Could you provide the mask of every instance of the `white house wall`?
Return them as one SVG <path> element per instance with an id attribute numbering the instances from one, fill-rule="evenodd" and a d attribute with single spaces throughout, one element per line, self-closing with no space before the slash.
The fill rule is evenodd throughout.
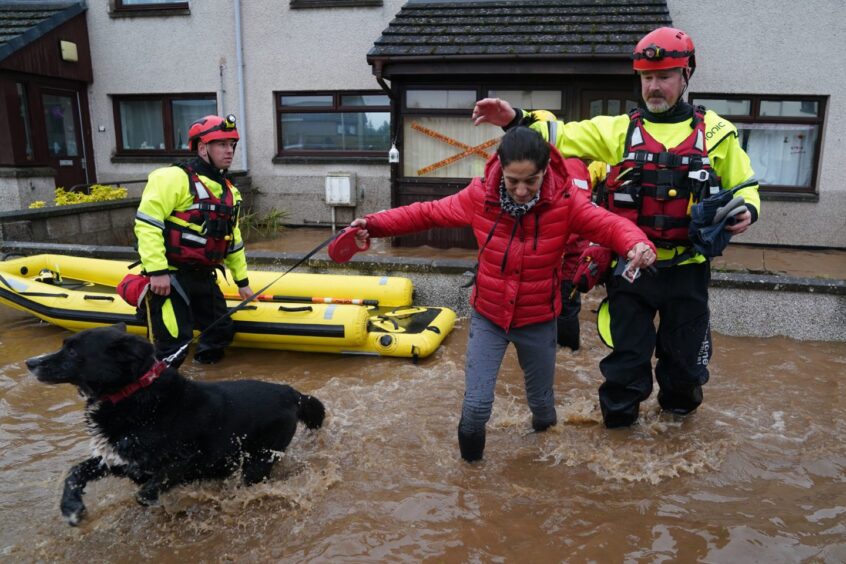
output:
<path id="1" fill-rule="evenodd" d="M 328 172 L 356 172 L 358 193 L 356 216 L 390 207 L 390 174 L 386 152 L 384 164 L 374 165 L 348 164 L 274 164 L 272 160 L 277 150 L 274 101 L 272 93 L 276 91 L 353 90 L 380 90 L 366 59 L 367 52 L 403 4 L 404 0 L 386 0 L 381 8 L 290 9 L 287 1 L 273 3 L 276 9 L 268 11 L 266 2 L 242 2 L 245 34 L 244 42 L 246 94 L 250 149 L 250 171 L 254 184 L 265 196 L 258 198 L 261 206 L 280 205 L 291 211 L 290 222 L 299 223 L 328 222 L 332 211 L 325 204 L 324 178 Z M 353 209 L 338 209 L 338 216 L 348 222 L 353 218 Z"/>
<path id="2" fill-rule="evenodd" d="M 111 95 L 122 94 L 217 92 L 219 106 L 224 112 L 236 110 L 238 102 L 236 88 L 233 11 L 231 2 L 219 0 L 191 2 L 191 16 L 114 18 L 109 15 L 108 1 L 89 2 L 87 15 L 94 72 L 94 81 L 89 91 L 94 149 L 98 174 L 102 181 L 144 177 L 158 165 L 150 163 L 133 164 L 111 162 L 116 148 L 115 127 Z M 223 83 L 226 93 L 220 98 L 220 64 L 224 65 Z M 140 193 L 140 186 L 136 185 L 132 190 Z M 235 168 L 241 166 L 236 157 Z"/>
<path id="3" fill-rule="evenodd" d="M 829 96 L 818 181 L 819 202 L 788 202 L 764 201 L 761 221 L 739 240 L 757 243 L 846 247 L 846 184 L 843 180 L 846 68 L 839 60 L 846 41 L 846 4 L 839 0 L 773 0 L 762 2 L 667 0 L 674 25 L 688 31 L 696 42 L 698 67 L 690 89 L 695 92 Z M 331 171 L 356 172 L 359 207 L 339 211 L 340 221 L 390 206 L 389 165 L 275 164 L 276 130 L 273 92 L 283 90 L 344 90 L 379 89 L 365 56 L 405 0 L 387 0 L 378 8 L 290 9 L 288 1 L 242 0 L 246 116 L 240 116 L 249 158 L 246 168 L 262 195 L 256 200 L 263 213 L 272 207 L 289 210 L 291 223 L 329 222 L 331 210 L 324 202 L 324 176 Z M 218 92 L 221 112 L 239 113 L 235 43 L 234 3 L 228 0 L 193 0 L 190 16 L 142 18 L 110 18 L 106 0 L 89 1 L 88 20 L 95 78 L 89 92 L 97 171 L 101 181 L 144 177 L 159 164 L 112 162 L 116 142 L 110 94 Z M 245 169 L 239 152 L 232 169 Z"/>
<path id="4" fill-rule="evenodd" d="M 354 217 L 390 206 L 390 175 L 386 154 L 385 165 L 273 164 L 276 148 L 274 90 L 380 90 L 365 59 L 368 50 L 402 4 L 402 0 L 387 0 L 381 8 L 310 9 L 290 10 L 288 1 L 246 0 L 241 3 L 245 104 L 246 116 L 237 116 L 249 162 L 245 165 L 238 151 L 232 170 L 248 169 L 253 184 L 260 192 L 255 201 L 261 214 L 273 208 L 290 211 L 290 223 L 329 223 L 332 209 L 324 203 L 324 178 L 328 172 L 347 171 L 356 172 L 359 206 L 355 209 L 338 209 L 338 218 L 348 222 Z M 104 1 L 89 4 L 88 21 L 96 77 L 89 91 L 98 175 L 102 181 L 145 177 L 153 169 L 164 164 L 112 162 L 116 144 L 111 94 L 217 92 L 220 112 L 239 114 L 234 3 L 228 0 L 191 1 L 191 16 L 111 18 Z M 138 194 L 144 185 L 135 185 L 131 190 Z M 106 132 L 97 131 L 102 124 Z"/>
<path id="5" fill-rule="evenodd" d="M 737 240 L 751 243 L 846 247 L 846 184 L 843 173 L 846 154 L 843 135 L 846 128 L 846 66 L 842 62 L 842 54 L 846 46 L 846 4 L 840 0 L 769 0 L 765 2 L 740 2 L 736 0 L 714 0 L 706 2 L 687 0 L 668 0 L 667 4 L 675 26 L 688 32 L 696 45 L 697 68 L 689 89 L 695 92 L 829 96 L 827 107 L 818 180 L 819 202 L 797 202 L 763 201 L 761 220 Z"/>

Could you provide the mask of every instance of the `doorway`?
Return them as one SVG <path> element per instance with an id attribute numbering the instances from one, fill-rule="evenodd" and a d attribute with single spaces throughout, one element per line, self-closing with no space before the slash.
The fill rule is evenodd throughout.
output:
<path id="1" fill-rule="evenodd" d="M 74 186 L 88 184 L 93 175 L 89 175 L 86 145 L 83 141 L 80 96 L 79 92 L 73 91 L 41 88 L 41 102 L 43 114 L 44 131 L 49 165 L 55 170 L 55 185 L 69 190 Z"/>

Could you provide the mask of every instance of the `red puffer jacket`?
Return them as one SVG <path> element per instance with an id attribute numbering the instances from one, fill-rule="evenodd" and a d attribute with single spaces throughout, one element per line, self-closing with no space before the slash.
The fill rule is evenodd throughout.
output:
<path id="1" fill-rule="evenodd" d="M 506 330 L 549 320 L 557 316 L 561 309 L 560 286 L 563 251 L 571 233 L 579 233 L 586 239 L 610 247 L 623 256 L 638 242 L 650 243 L 644 233 L 632 223 L 594 205 L 590 199 L 587 167 L 578 159 L 565 159 L 552 147 L 548 171 L 544 178 L 539 202 L 520 219 L 502 212 L 499 200 L 499 189 L 502 173 L 498 158 L 494 156 L 487 162 L 485 179 L 475 178 L 467 187 L 455 194 L 435 201 L 419 202 L 366 216 L 368 232 L 374 237 L 396 236 L 437 227 L 471 226 L 480 249 L 478 270 L 471 303 L 475 310 L 492 322 Z"/>

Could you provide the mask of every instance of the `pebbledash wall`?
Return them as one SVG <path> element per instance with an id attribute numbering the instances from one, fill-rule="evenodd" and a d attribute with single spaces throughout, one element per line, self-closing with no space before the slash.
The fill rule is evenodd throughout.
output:
<path id="1" fill-rule="evenodd" d="M 809 0 L 799 9 L 793 0 L 771 0 L 763 10 L 760 4 L 718 0 L 705 6 L 692 0 L 667 0 L 673 24 L 689 32 L 697 45 L 698 68 L 690 86 L 692 91 L 722 94 L 829 95 L 818 181 L 819 201 L 804 202 L 764 200 L 761 220 L 737 241 L 752 243 L 846 248 L 846 183 L 840 182 L 842 165 L 846 158 L 842 131 L 846 130 L 846 66 L 828 62 L 843 42 L 846 5 L 839 0 Z M 313 9 L 290 9 L 290 2 L 241 1 L 244 67 L 244 115 L 240 115 L 248 160 L 239 151 L 233 169 L 247 169 L 257 192 L 256 204 L 261 214 L 273 207 L 288 210 L 290 224 L 330 223 L 331 209 L 324 201 L 324 178 L 330 172 L 355 172 L 357 181 L 358 207 L 339 209 L 338 222 L 390 207 L 390 165 L 334 161 L 274 162 L 277 131 L 273 91 L 379 90 L 364 56 L 406 0 L 384 0 L 381 6 Z M 105 2 L 89 2 L 87 17 L 96 79 L 89 90 L 98 180 L 144 177 L 152 169 L 170 162 L 116 158 L 112 94 L 217 92 L 220 113 L 240 113 L 235 37 L 234 3 L 221 1 L 190 2 L 190 16 L 112 18 Z M 134 185 L 131 195 L 140 195 L 141 185 Z"/>
<path id="2" fill-rule="evenodd" d="M 249 169 L 258 213 L 265 214 L 272 208 L 288 210 L 290 224 L 330 224 L 333 209 L 325 203 L 325 176 L 331 172 L 352 172 L 356 174 L 357 207 L 336 209 L 338 222 L 347 223 L 355 217 L 390 207 L 390 173 L 386 155 L 384 164 L 365 164 L 335 160 L 303 163 L 273 163 L 277 147 L 273 91 L 358 90 L 380 90 L 365 59 L 366 53 L 404 1 L 385 0 L 382 7 L 291 10 L 288 2 L 242 1 L 245 113 L 241 115 L 237 71 L 234 3 L 218 1 L 190 2 L 190 16 L 114 18 L 102 3 L 89 3 L 87 15 L 96 79 L 89 89 L 96 163 L 100 183 L 122 178 L 144 178 L 152 169 L 171 163 L 172 157 L 158 160 L 116 157 L 114 114 L 111 97 L 115 94 L 217 92 L 219 113 L 236 113 L 248 156 L 246 164 L 239 149 L 231 170 Z M 144 185 L 135 185 L 129 192 L 138 196 Z"/>
<path id="3" fill-rule="evenodd" d="M 687 0 L 666 0 L 674 25 L 689 32 L 695 42 L 697 67 L 689 88 L 696 93 L 794 95 L 829 96 L 822 136 L 822 151 L 817 182 L 819 200 L 815 202 L 780 201 L 767 199 L 763 202 L 761 220 L 737 240 L 741 242 L 777 245 L 801 245 L 846 248 L 846 182 L 842 182 L 846 145 L 843 140 L 846 129 L 846 65 L 837 64 L 824 53 L 841 51 L 846 43 L 846 1 L 808 0 L 800 5 L 789 0 L 773 0 L 763 3 L 728 0 L 713 0 L 704 4 Z"/>

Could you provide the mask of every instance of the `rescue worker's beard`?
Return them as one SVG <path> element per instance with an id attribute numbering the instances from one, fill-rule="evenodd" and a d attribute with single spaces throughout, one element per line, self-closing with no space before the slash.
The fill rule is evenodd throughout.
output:
<path id="1" fill-rule="evenodd" d="M 661 99 L 661 101 L 657 103 L 651 103 L 647 100 L 646 103 L 647 108 L 650 112 L 658 114 L 666 112 L 671 109 L 671 107 L 666 99 Z"/>

